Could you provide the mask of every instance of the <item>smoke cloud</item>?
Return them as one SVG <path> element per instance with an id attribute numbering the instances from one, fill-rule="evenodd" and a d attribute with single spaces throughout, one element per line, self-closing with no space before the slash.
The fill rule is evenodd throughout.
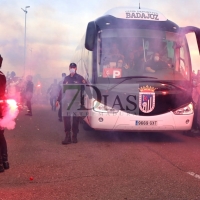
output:
<path id="1" fill-rule="evenodd" d="M 0 118 L 0 127 L 7 128 L 9 130 L 10 130 L 14 129 L 16 124 L 15 120 L 18 114 L 19 113 L 18 108 L 16 101 L 12 99 L 7 99 L 9 100 L 6 100 L 7 105 L 5 109 L 4 110 L 4 116 L 1 120 Z"/>
<path id="2" fill-rule="evenodd" d="M 118 1 L 93 0 L 92 2 L 87 0 L 83 1 L 73 0 L 63 1 L 59 0 L 54 2 L 45 0 L 43 1 L 36 0 L 27 2 L 23 0 L 16 0 L 10 1 L 2 0 L 4 7 L 0 14 L 0 18 L 3 19 L 0 25 L 1 36 L 0 39 L 0 53 L 4 59 L 2 69 L 5 73 L 8 71 L 15 71 L 18 76 L 22 76 L 24 72 L 24 17 L 25 13 L 20 9 L 30 5 L 27 15 L 27 29 L 26 68 L 26 72 L 31 72 L 32 75 L 39 73 L 44 77 L 54 77 L 55 74 L 59 74 L 68 68 L 69 63 L 78 44 L 86 29 L 88 22 L 96 19 L 104 14 L 108 10 L 114 7 L 123 6 L 130 6 L 139 7 L 139 1 L 137 1 L 130 3 L 130 0 Z M 180 26 L 185 26 L 190 25 L 200 27 L 200 13 L 198 9 L 200 6 L 200 1 L 191 0 L 190 3 L 182 0 L 173 1 L 175 0 L 162 1 L 156 0 L 146 1 L 140 0 L 141 8 L 147 8 L 157 10 L 164 14 L 166 18 L 175 22 Z M 197 50 L 192 50 L 193 62 L 196 70 L 199 63 L 197 60 Z"/>

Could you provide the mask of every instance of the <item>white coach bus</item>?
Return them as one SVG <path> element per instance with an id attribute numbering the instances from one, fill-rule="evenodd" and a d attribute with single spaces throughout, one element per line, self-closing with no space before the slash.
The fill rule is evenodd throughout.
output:
<path id="1" fill-rule="evenodd" d="M 200 30 L 196 27 L 191 26 L 185 27 L 181 27 L 166 18 L 163 14 L 154 10 L 131 7 L 117 7 L 108 11 L 101 17 L 88 23 L 87 29 L 85 34 L 76 50 L 73 62 L 76 62 L 78 71 L 93 87 L 93 96 L 92 100 L 85 98 L 83 103 L 88 109 L 87 115 L 84 119 L 85 125 L 97 130 L 128 131 L 167 131 L 178 130 L 182 131 L 191 129 L 194 113 L 192 99 L 192 69 L 189 48 L 185 34 L 194 33 L 196 36 L 198 47 L 200 50 Z M 96 87 L 100 92 L 100 96 L 96 94 Z"/>

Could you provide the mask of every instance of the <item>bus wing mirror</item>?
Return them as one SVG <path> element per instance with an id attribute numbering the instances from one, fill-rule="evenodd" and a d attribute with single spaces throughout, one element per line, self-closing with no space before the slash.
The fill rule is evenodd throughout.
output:
<path id="1" fill-rule="evenodd" d="M 200 28 L 198 32 L 195 32 L 198 46 L 199 52 L 200 55 Z"/>
<path id="2" fill-rule="evenodd" d="M 94 47 L 95 38 L 96 34 L 96 26 L 94 22 L 94 21 L 90 22 L 89 22 L 87 27 L 85 41 L 85 48 L 90 51 L 92 51 Z"/>
<path id="3" fill-rule="evenodd" d="M 182 34 L 186 34 L 194 32 L 196 36 L 197 43 L 199 51 L 199 55 L 200 53 L 200 29 L 196 27 L 191 26 L 187 26 L 187 27 L 180 28 Z"/>

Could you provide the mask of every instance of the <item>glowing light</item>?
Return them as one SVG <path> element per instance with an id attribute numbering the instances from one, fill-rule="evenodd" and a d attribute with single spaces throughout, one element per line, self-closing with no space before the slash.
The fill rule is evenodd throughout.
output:
<path id="1" fill-rule="evenodd" d="M 15 110 L 18 106 L 17 107 L 17 102 L 13 99 L 9 99 L 7 100 L 6 101 L 8 105 L 9 105 L 12 110 L 14 109 Z"/>
<path id="2" fill-rule="evenodd" d="M 40 87 L 42 85 L 38 84 L 37 87 Z"/>
<path id="3" fill-rule="evenodd" d="M 165 95 L 168 93 L 165 91 L 163 91 L 162 94 Z"/>
<path id="4" fill-rule="evenodd" d="M 6 128 L 9 129 L 14 129 L 15 127 L 15 119 L 17 116 L 19 112 L 18 109 L 17 102 L 13 99 L 9 99 L 5 100 L 1 100 L 0 103 L 7 103 L 7 106 L 5 106 L 4 115 L 3 113 L 3 117 L 4 118 L 0 119 L 0 127 Z"/>

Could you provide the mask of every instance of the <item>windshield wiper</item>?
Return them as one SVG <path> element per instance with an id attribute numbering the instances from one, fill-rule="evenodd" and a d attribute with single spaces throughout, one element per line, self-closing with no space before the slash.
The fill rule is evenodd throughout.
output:
<path id="1" fill-rule="evenodd" d="M 129 80 L 135 78 L 145 78 L 156 79 L 158 78 L 146 76 L 127 76 L 126 77 L 116 78 L 119 79 L 125 78 L 124 79 L 110 88 L 107 90 L 109 91 L 116 87 L 118 85 L 122 83 L 127 80 Z"/>
<path id="2" fill-rule="evenodd" d="M 131 78 L 129 79 L 136 78 L 144 78 L 157 79 L 156 77 L 144 76 L 123 76 L 125 77 L 115 78 L 118 79 L 123 79 L 123 78 L 128 79 Z"/>

